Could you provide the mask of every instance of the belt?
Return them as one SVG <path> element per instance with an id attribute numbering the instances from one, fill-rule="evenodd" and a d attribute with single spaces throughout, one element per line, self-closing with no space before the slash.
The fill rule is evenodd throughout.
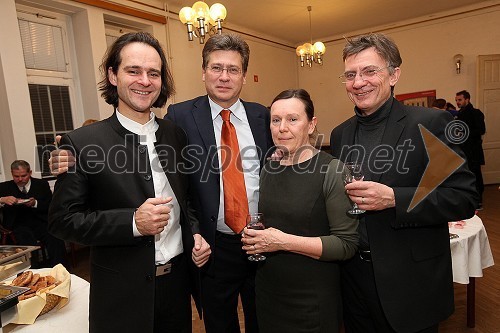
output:
<path id="1" fill-rule="evenodd" d="M 239 234 L 228 234 L 217 231 L 216 232 L 216 236 L 215 247 L 218 244 L 222 243 L 241 247 L 242 244 L 241 241 L 242 236 Z"/>
<path id="2" fill-rule="evenodd" d="M 241 241 L 241 235 L 239 234 L 229 234 L 218 231 L 216 231 L 216 236 L 222 238 L 232 240 L 236 240 Z"/>
<path id="3" fill-rule="evenodd" d="M 157 277 L 171 273 L 172 267 L 172 263 L 169 262 L 164 264 L 158 265 L 156 265 L 156 275 Z"/>
<path id="4" fill-rule="evenodd" d="M 364 261 L 367 262 L 371 262 L 372 260 L 371 251 L 369 250 L 358 250 L 359 257 Z"/>
<path id="5" fill-rule="evenodd" d="M 175 257 L 170 259 L 167 263 L 163 264 L 160 264 L 156 265 L 156 276 L 162 276 L 171 273 L 173 265 L 178 264 L 183 255 L 183 252 Z"/>

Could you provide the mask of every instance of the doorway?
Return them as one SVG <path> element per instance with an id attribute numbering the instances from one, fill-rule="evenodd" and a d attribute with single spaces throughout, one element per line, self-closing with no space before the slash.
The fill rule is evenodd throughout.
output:
<path id="1" fill-rule="evenodd" d="M 485 164 L 482 171 L 485 184 L 495 184 L 500 183 L 500 132 L 498 129 L 500 122 L 500 54 L 494 55 L 482 55 L 478 56 L 478 80 L 477 84 L 478 90 L 477 94 L 478 98 L 478 103 L 477 107 L 485 114 L 486 133 L 483 138 L 483 148 L 485 156 Z"/>

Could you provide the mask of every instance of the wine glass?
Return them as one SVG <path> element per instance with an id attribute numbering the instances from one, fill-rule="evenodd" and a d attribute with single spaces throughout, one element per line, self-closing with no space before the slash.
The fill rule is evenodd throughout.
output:
<path id="1" fill-rule="evenodd" d="M 354 162 L 347 162 L 344 164 L 343 175 L 344 184 L 348 184 L 354 181 L 359 181 L 363 180 L 364 176 L 362 170 L 361 164 Z M 353 215 L 358 215 L 366 212 L 358 207 L 357 204 L 353 202 L 353 207 L 346 212 Z"/>
<path id="2" fill-rule="evenodd" d="M 249 229 L 261 230 L 265 229 L 264 220 L 264 215 L 261 213 L 254 213 L 252 214 L 248 214 L 247 217 L 247 223 L 246 227 Z M 266 259 L 265 255 L 259 254 L 248 255 L 248 260 L 253 261 L 262 261 Z"/>

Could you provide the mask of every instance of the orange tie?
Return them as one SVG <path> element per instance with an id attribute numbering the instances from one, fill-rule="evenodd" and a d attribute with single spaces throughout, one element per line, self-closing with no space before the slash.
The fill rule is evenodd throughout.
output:
<path id="1" fill-rule="evenodd" d="M 223 122 L 221 136 L 221 152 L 222 172 L 224 195 L 224 210 L 225 222 L 234 232 L 238 234 L 242 231 L 246 224 L 246 218 L 249 212 L 244 177 L 242 171 L 242 165 L 237 137 L 235 128 L 230 121 L 231 110 L 225 109 L 221 111 L 221 115 Z"/>

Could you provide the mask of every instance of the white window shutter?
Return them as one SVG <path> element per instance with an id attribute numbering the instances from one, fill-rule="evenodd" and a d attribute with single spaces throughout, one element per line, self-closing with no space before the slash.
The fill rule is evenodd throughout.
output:
<path id="1" fill-rule="evenodd" d="M 26 68 L 31 69 L 45 70 L 63 72 L 67 72 L 63 43 L 62 31 L 61 27 L 27 21 L 28 20 L 18 19 Z"/>

